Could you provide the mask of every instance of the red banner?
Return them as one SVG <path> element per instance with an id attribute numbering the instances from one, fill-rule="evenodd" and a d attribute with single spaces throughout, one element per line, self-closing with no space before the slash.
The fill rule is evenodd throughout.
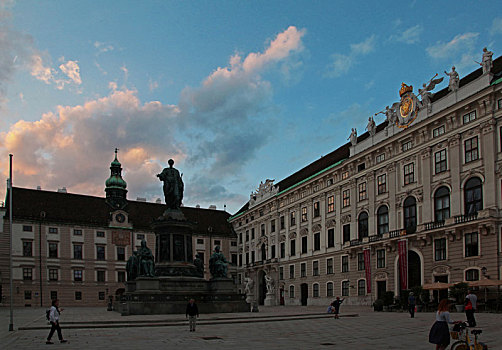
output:
<path id="1" fill-rule="evenodd" d="M 371 270 L 370 253 L 370 249 L 364 249 L 364 259 L 365 269 L 366 285 L 367 293 L 370 294 L 371 292 L 371 284 L 372 286 L 371 279 Z"/>
<path id="2" fill-rule="evenodd" d="M 399 264 L 400 279 L 401 289 L 405 291 L 408 287 L 408 255 L 407 240 L 402 240 L 398 242 Z"/>

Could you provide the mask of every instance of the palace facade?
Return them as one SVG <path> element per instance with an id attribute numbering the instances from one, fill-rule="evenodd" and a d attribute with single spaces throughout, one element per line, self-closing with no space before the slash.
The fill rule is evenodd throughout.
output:
<path id="1" fill-rule="evenodd" d="M 338 295 L 348 304 L 370 305 L 387 291 L 393 291 L 397 297 L 403 290 L 435 281 L 452 282 L 470 281 L 485 278 L 501 279 L 502 267 L 501 256 L 502 150 L 502 57 L 494 60 L 492 70 L 484 73 L 481 68 L 455 82 L 450 80 L 450 87 L 445 88 L 419 101 L 411 87 L 403 84 L 400 103 L 387 110 L 387 120 L 376 127 L 371 117 L 367 132 L 359 136 L 353 131 L 351 141 L 275 184 L 270 180 L 261 183 L 250 199 L 230 220 L 238 236 L 238 278 L 243 284 L 247 277 L 253 280 L 253 294 L 260 305 L 272 295 L 269 305 L 327 305 Z M 266 275 L 274 280 L 267 288 Z"/>
<path id="2" fill-rule="evenodd" d="M 139 248 L 143 239 L 156 255 L 156 237 L 150 226 L 153 220 L 161 216 L 166 207 L 158 199 L 156 203 L 127 200 L 126 182 L 122 179 L 120 163 L 116 156 L 111 165 L 111 176 L 106 182 L 106 198 L 67 193 L 63 191 L 47 191 L 13 187 L 13 229 L 12 248 L 13 270 L 13 298 L 15 306 L 49 306 L 52 299 L 58 298 L 65 306 L 106 306 L 110 296 L 116 297 L 123 292 L 126 279 L 126 262 L 134 250 Z M 199 253 L 205 265 L 205 279 L 209 278 L 208 262 L 215 246 L 219 245 L 230 264 L 228 274 L 236 279 L 237 249 L 236 235 L 227 220 L 230 216 L 227 212 L 214 209 L 182 207 L 182 211 L 186 218 L 195 224 L 191 248 L 194 254 Z M 9 255 L 11 250 L 9 242 L 9 211 L 7 194 L 6 206 L 0 208 L 0 301 L 2 305 L 9 305 Z"/>

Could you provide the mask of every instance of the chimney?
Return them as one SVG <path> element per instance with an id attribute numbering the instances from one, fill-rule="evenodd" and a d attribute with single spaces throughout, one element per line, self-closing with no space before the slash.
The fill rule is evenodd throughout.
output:
<path id="1" fill-rule="evenodd" d="M 210 205 L 209 208 L 211 210 L 216 210 L 217 208 L 217 206 L 215 205 Z"/>
<path id="2" fill-rule="evenodd" d="M 40 191 L 41 190 L 41 186 L 37 186 L 37 188 L 36 189 Z"/>
<path id="3" fill-rule="evenodd" d="M 61 187 L 63 188 L 58 188 L 58 191 L 56 192 L 61 193 L 67 193 L 67 191 L 66 187 Z"/>
<path id="4" fill-rule="evenodd" d="M 160 204 L 162 203 L 161 198 L 157 198 L 155 202 L 155 203 Z"/>
<path id="5" fill-rule="evenodd" d="M 137 200 L 139 202 L 146 202 L 146 198 L 142 197 L 137 197 L 136 201 Z"/>

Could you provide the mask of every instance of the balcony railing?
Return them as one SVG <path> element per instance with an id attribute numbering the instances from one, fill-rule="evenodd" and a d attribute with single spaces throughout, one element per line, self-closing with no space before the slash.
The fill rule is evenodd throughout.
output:
<path id="1" fill-rule="evenodd" d="M 395 238 L 401 236 L 406 235 L 406 230 L 402 229 L 397 229 L 399 230 L 394 230 L 389 232 L 389 237 L 391 238 Z"/>
<path id="2" fill-rule="evenodd" d="M 351 240 L 350 242 L 350 246 L 355 246 L 359 245 L 363 243 L 363 241 L 358 239 L 354 239 L 356 240 Z"/>
<path id="3" fill-rule="evenodd" d="M 444 227 L 445 226 L 445 222 L 444 220 L 442 221 L 437 221 L 426 223 L 424 226 L 425 230 L 431 230 Z"/>
<path id="4" fill-rule="evenodd" d="M 474 213 L 474 214 L 467 215 L 463 215 L 455 216 L 454 218 L 454 222 L 455 224 L 468 222 L 476 220 L 478 216 L 478 213 Z"/>
<path id="5" fill-rule="evenodd" d="M 382 235 L 377 235 L 379 234 L 375 235 L 369 236 L 369 242 L 374 242 L 384 239 L 384 236 Z"/>

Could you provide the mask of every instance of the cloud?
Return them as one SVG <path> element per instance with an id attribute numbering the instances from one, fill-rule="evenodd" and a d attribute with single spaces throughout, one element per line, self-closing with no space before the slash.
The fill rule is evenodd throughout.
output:
<path id="1" fill-rule="evenodd" d="M 80 69 L 76 61 L 70 61 L 64 62 L 64 56 L 59 60 L 63 62 L 59 67 L 59 71 L 51 67 L 50 64 L 45 64 L 43 58 L 40 53 L 37 52 L 32 55 L 30 67 L 32 76 L 48 85 L 54 84 L 58 90 L 63 90 L 66 85 L 71 84 L 79 85 L 82 83 L 80 75 Z M 50 60 L 50 58 L 46 60 Z"/>
<path id="2" fill-rule="evenodd" d="M 153 80 L 150 77 L 149 80 L 148 84 L 149 88 L 150 93 L 151 92 L 155 90 L 159 87 L 159 83 L 158 82 Z"/>
<path id="3" fill-rule="evenodd" d="M 500 34 L 502 34 L 502 18 L 494 18 L 490 30 L 490 34 L 494 36 Z"/>
<path id="4" fill-rule="evenodd" d="M 110 44 L 102 43 L 104 42 L 95 41 L 94 43 L 94 47 L 98 50 L 97 55 L 108 52 L 112 51 L 116 48 Z"/>
<path id="5" fill-rule="evenodd" d="M 331 78 L 339 77 L 349 72 L 352 67 L 357 61 L 360 56 L 366 55 L 370 53 L 375 49 L 376 41 L 376 36 L 372 35 L 363 41 L 359 43 L 351 44 L 349 54 L 345 54 L 335 53 L 330 56 L 331 62 L 327 66 L 325 71 L 324 76 Z"/>
<path id="6" fill-rule="evenodd" d="M 456 35 L 451 41 L 447 42 L 438 42 L 434 45 L 427 47 L 426 50 L 429 56 L 436 59 L 443 59 L 458 56 L 459 52 L 463 52 L 468 51 L 473 49 L 476 41 L 480 33 L 467 32 L 469 33 L 460 34 Z"/>
<path id="7" fill-rule="evenodd" d="M 60 106 L 33 122 L 19 120 L 6 132 L 0 134 L 0 168 L 7 169 L 5 162 L 8 153 L 14 153 L 16 161 L 16 183 L 24 186 L 50 188 L 66 187 L 72 192 L 103 195 L 104 182 L 109 175 L 108 165 L 113 158 L 113 148 L 120 148 L 119 159 L 122 163 L 131 199 L 136 196 L 155 198 L 161 195 L 161 186 L 155 176 L 165 165 L 168 158 L 173 158 L 184 175 L 187 192 L 185 203 L 207 202 L 214 205 L 216 199 L 239 206 L 245 199 L 231 192 L 227 186 L 256 155 L 259 149 L 268 141 L 275 130 L 272 109 L 273 85 L 263 77 L 266 71 L 279 68 L 304 47 L 301 40 L 304 31 L 290 27 L 268 43 L 263 52 L 254 52 L 242 57 L 238 55 L 231 56 L 226 67 L 219 67 L 204 79 L 199 86 L 185 88 L 180 95 L 178 105 L 168 105 L 158 101 L 140 102 L 137 91 L 123 87 L 119 90 L 116 82 L 109 82 L 110 94 L 75 106 Z M 37 62 L 36 76 L 50 83 L 56 79 L 54 70 L 40 58 Z M 66 61 L 60 69 L 74 85 L 80 79 L 77 61 Z M 122 69 L 127 76 L 128 70 L 124 65 Z"/>
<path id="8" fill-rule="evenodd" d="M 409 28 L 397 35 L 391 35 L 389 39 L 391 41 L 395 41 L 404 43 L 409 44 L 414 44 L 420 41 L 420 35 L 421 35 L 423 31 L 423 27 L 420 25 L 416 25 L 414 26 Z"/>

